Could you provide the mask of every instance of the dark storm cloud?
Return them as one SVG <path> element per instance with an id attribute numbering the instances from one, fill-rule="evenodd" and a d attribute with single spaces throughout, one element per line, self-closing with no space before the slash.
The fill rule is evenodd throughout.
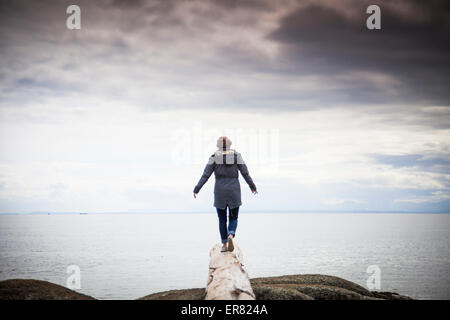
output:
<path id="1" fill-rule="evenodd" d="M 264 1 L 250 1 L 238 2 L 175 0 L 153 1 L 76 1 L 81 8 L 82 29 L 78 31 L 66 30 L 66 8 L 73 2 L 44 0 L 39 2 L 15 1 L 3 1 L 0 19 L 1 44 L 0 77 L 6 80 L 0 88 L 0 92 L 11 106 L 19 100 L 22 106 L 27 97 L 38 97 L 41 101 L 52 95 L 61 87 L 73 88 L 73 93 L 80 93 L 78 84 L 86 86 L 86 91 L 96 95 L 117 93 L 118 82 L 127 84 L 121 87 L 124 99 L 155 108 L 162 105 L 166 108 L 186 108 L 185 100 L 175 103 L 166 92 L 198 93 L 196 97 L 231 96 L 225 92 L 222 78 L 217 76 L 222 69 L 233 70 L 228 72 L 241 77 L 247 73 L 238 67 L 250 61 L 254 70 L 261 67 L 259 49 L 264 46 L 259 43 L 262 34 L 258 29 L 258 12 L 268 9 Z M 31 92 L 32 87 L 39 91 L 45 83 L 60 83 L 45 94 Z M 251 26 L 244 38 L 236 30 Z M 20 79 L 32 79 L 34 85 L 26 84 Z M 242 101 L 238 91 L 232 101 Z M 205 105 L 204 101 L 194 101 L 195 106 Z M 135 90 L 133 96 L 126 96 L 127 91 Z M 156 96 L 158 103 L 148 103 Z M 255 92 L 255 86 L 249 81 L 252 87 L 249 91 Z M 220 97 L 216 97 L 215 101 L 225 101 Z M 30 99 L 30 103 L 37 101 Z"/>
<path id="2" fill-rule="evenodd" d="M 121 1 L 117 0 L 77 1 L 82 9 L 82 30 L 77 33 L 65 29 L 66 7 L 73 2 L 44 0 L 39 2 L 17 1 L 1 1 L 0 6 L 0 49 L 2 54 L 0 78 L 14 77 L 5 73 L 13 65 L 15 70 L 34 59 L 34 66 L 42 62 L 41 54 L 50 63 L 73 66 L 74 73 L 84 64 L 109 63 L 110 78 L 126 75 L 114 73 L 118 67 L 128 64 L 132 67 L 142 66 L 151 70 L 167 65 L 164 74 L 170 83 L 179 83 L 191 90 L 204 90 L 206 95 L 217 95 L 214 99 L 231 107 L 291 110 L 354 104 L 364 106 L 374 104 L 430 104 L 449 105 L 450 95 L 447 89 L 450 78 L 450 51 L 447 39 L 449 32 L 449 5 L 447 1 L 378 1 L 382 11 L 382 31 L 370 31 L 365 28 L 366 8 L 372 1 L 315 1 L 207 0 Z M 278 49 L 270 58 L 264 51 L 272 45 Z M 168 59 L 157 66 L 153 56 Z M 53 79 L 34 80 L 41 83 L 57 81 Z M 73 59 L 78 50 L 84 56 Z M 265 23 L 271 13 L 274 21 Z M 26 74 L 21 77 L 33 78 L 34 74 Z M 10 82 L 20 84 L 19 77 Z M 218 79 L 217 75 L 224 72 L 224 78 Z M 305 89 L 305 82 L 313 83 Z M 61 83 L 67 80 L 58 78 Z"/>
<path id="3" fill-rule="evenodd" d="M 395 94 L 386 95 L 386 92 L 351 79 L 346 81 L 352 94 L 352 98 L 360 102 L 396 102 L 400 101 L 407 102 L 432 103 L 449 105 L 450 97 L 448 87 L 450 76 L 450 44 L 448 37 L 450 30 L 450 1 L 396 1 L 394 7 L 392 1 L 353 1 L 345 3 L 340 7 L 330 7 L 318 4 L 309 5 L 289 14 L 282 19 L 279 28 L 268 37 L 284 44 L 284 52 L 289 61 L 292 72 L 333 75 L 351 71 L 367 71 L 387 74 L 401 82 L 394 85 Z M 378 4 L 381 9 L 381 22 L 382 30 L 367 30 L 366 25 L 367 14 L 365 10 L 369 4 Z M 410 11 L 401 11 L 402 5 Z M 347 14 L 349 10 L 353 14 Z"/>
<path id="4" fill-rule="evenodd" d="M 143 0 L 125 0 L 127 1 L 121 0 L 112 0 L 111 5 L 116 6 L 120 8 L 125 8 L 125 9 L 129 8 L 133 8 L 140 7 L 143 5 Z M 166 1 L 166 3 L 169 3 L 171 1 Z"/>

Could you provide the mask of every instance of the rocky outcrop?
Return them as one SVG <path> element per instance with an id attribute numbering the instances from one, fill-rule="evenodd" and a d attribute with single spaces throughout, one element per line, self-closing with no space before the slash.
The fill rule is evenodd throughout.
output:
<path id="1" fill-rule="evenodd" d="M 252 288 L 257 300 L 381 300 L 401 300 L 412 299 L 409 297 L 400 295 L 396 293 L 386 292 L 378 292 L 370 291 L 354 283 L 338 277 L 325 275 L 313 274 L 308 275 L 290 275 L 275 277 L 254 278 L 250 280 Z M 176 300 L 181 300 L 185 299 L 198 300 L 204 299 L 204 289 L 188 289 L 184 290 L 175 290 L 157 293 L 141 298 L 149 300 L 153 299 Z"/>
<path id="2" fill-rule="evenodd" d="M 11 280 L 0 281 L 0 300 L 93 300 L 94 298 L 74 291 L 62 286 L 45 281 L 29 279 L 9 279 Z"/>
<path id="3" fill-rule="evenodd" d="M 250 280 L 252 288 L 257 300 L 378 300 L 401 300 L 412 299 L 409 297 L 390 292 L 378 292 L 370 291 L 354 283 L 338 277 L 324 275 L 312 274 L 310 275 L 290 275 L 275 277 L 255 278 Z M 0 281 L 0 300 L 91 300 L 95 298 L 74 291 L 59 285 L 44 281 L 28 279 L 12 279 L 10 280 Z M 203 300 L 205 297 L 205 288 L 196 288 L 192 289 L 173 290 L 155 293 L 143 297 L 138 300 Z"/>
<path id="4" fill-rule="evenodd" d="M 278 299 L 279 292 L 283 292 L 284 299 L 293 300 L 302 299 L 337 300 L 349 300 L 376 299 L 370 291 L 356 284 L 338 277 L 323 275 L 316 275 L 291 275 L 275 277 L 260 278 L 252 279 L 251 282 L 257 298 L 263 299 L 261 296 L 267 297 L 267 289 L 271 292 L 275 292 Z M 267 299 L 271 300 L 270 294 Z M 297 296 L 298 292 L 302 295 Z"/>

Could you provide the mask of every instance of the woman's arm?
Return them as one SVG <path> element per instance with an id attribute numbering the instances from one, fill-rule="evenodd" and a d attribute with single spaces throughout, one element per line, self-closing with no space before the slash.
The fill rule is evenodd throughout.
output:
<path id="1" fill-rule="evenodd" d="M 194 197 L 195 197 L 202 187 L 207 181 L 211 175 L 214 171 L 215 167 L 215 163 L 213 155 L 209 160 L 200 179 L 194 189 Z"/>
<path id="2" fill-rule="evenodd" d="M 240 153 L 238 153 L 237 156 L 237 165 L 239 170 L 245 181 L 246 181 L 250 188 L 252 192 L 256 194 L 257 193 L 257 189 L 250 175 L 247 167 Z"/>

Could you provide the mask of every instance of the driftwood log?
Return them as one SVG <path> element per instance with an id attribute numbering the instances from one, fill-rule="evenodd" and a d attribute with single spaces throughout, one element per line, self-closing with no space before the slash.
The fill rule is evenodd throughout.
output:
<path id="1" fill-rule="evenodd" d="M 212 247 L 210 251 L 210 257 L 209 272 L 205 295 L 205 300 L 255 300 L 255 296 L 252 289 L 248 275 L 243 265 L 243 256 L 241 251 L 234 241 L 234 248 L 233 252 L 221 252 L 221 244 L 219 243 Z"/>

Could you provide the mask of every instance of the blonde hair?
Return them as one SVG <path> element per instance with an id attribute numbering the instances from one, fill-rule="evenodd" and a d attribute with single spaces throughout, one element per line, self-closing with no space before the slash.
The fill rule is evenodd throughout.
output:
<path id="1" fill-rule="evenodd" d="M 218 138 L 216 146 L 221 150 L 224 150 L 229 149 L 232 144 L 232 142 L 229 138 L 225 136 L 222 136 Z"/>

